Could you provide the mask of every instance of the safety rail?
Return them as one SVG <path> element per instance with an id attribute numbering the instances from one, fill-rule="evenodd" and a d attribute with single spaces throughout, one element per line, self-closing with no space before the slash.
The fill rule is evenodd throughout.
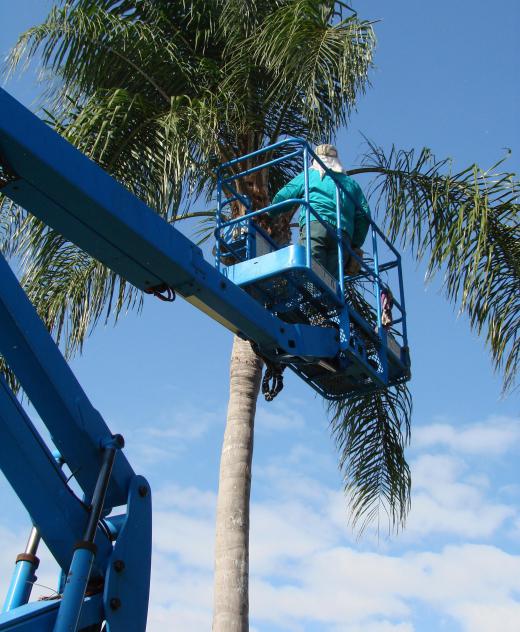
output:
<path id="1" fill-rule="evenodd" d="M 382 292 L 391 291 L 389 284 L 382 277 L 382 273 L 386 273 L 395 268 L 397 272 L 398 298 L 392 293 L 393 306 L 399 311 L 399 318 L 393 319 L 392 326 L 401 325 L 401 331 L 393 332 L 402 338 L 402 347 L 408 347 L 408 341 L 401 258 L 400 254 L 388 238 L 371 217 L 367 218 L 370 225 L 372 253 L 372 265 L 353 250 L 342 228 L 340 201 L 340 190 L 350 197 L 349 193 L 335 175 L 311 148 L 306 140 L 299 138 L 288 138 L 222 164 L 217 170 L 217 210 L 215 234 L 216 241 L 215 254 L 215 266 L 221 271 L 224 259 L 231 254 L 238 261 L 244 261 L 250 258 L 251 248 L 246 248 L 245 254 L 235 251 L 227 236 L 233 227 L 244 228 L 246 233 L 255 219 L 284 207 L 289 208 L 297 205 L 305 209 L 304 214 L 306 267 L 312 270 L 311 244 L 309 226 L 311 221 L 318 221 L 323 225 L 329 235 L 336 241 L 338 249 L 338 262 L 336 295 L 341 303 L 345 303 L 345 284 L 370 279 L 376 299 L 374 307 L 376 312 L 378 334 L 381 339 L 386 338 L 387 329 L 383 326 L 381 300 Z M 259 209 L 253 210 L 251 200 L 248 195 L 237 191 L 235 184 L 238 180 L 283 162 L 292 161 L 299 158 L 303 159 L 304 185 L 304 199 L 293 198 Z M 323 220 L 314 209 L 309 200 L 309 159 L 315 160 L 334 180 L 336 187 L 336 227 Z M 226 218 L 223 213 L 224 209 L 235 201 L 240 202 L 248 212 L 236 217 Z M 360 268 L 359 272 L 351 276 L 344 275 L 344 262 L 354 258 Z M 268 159 L 245 169 L 230 173 L 234 168 L 247 161 L 253 161 L 267 154 Z M 394 259 L 380 263 L 379 251 L 382 242 L 389 250 Z M 291 149 L 296 144 L 298 148 L 276 158 L 268 158 L 276 151 L 286 147 Z M 255 230 L 260 231 L 263 237 L 268 236 L 256 225 Z"/>

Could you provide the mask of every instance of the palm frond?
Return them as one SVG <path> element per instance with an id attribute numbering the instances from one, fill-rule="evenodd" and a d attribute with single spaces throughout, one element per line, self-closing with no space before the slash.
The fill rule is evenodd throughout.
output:
<path id="1" fill-rule="evenodd" d="M 351 511 L 351 523 L 361 531 L 375 522 L 380 526 L 383 514 L 387 515 L 388 528 L 397 530 L 404 525 L 410 505 L 411 475 L 404 452 L 410 437 L 411 397 L 406 385 L 399 385 L 375 393 L 358 395 L 341 402 L 334 402 L 329 408 L 331 419 L 331 431 L 339 453 L 339 462 Z"/>
<path id="2" fill-rule="evenodd" d="M 330 11 L 324 11 L 324 6 L 333 7 L 336 3 L 317 3 L 311 0 L 291 0 L 267 16 L 261 27 L 249 40 L 249 51 L 255 63 L 264 66 L 273 78 L 265 98 L 267 102 L 274 100 L 278 103 L 286 96 L 291 102 L 290 112 L 297 111 L 305 123 L 305 131 L 312 136 L 318 134 L 323 138 L 329 138 L 338 126 L 345 124 L 359 94 L 363 92 L 368 84 L 368 72 L 371 66 L 375 40 L 370 22 L 359 20 L 355 14 L 336 21 L 330 22 Z"/>
<path id="3" fill-rule="evenodd" d="M 176 219 L 178 220 L 183 219 L 189 219 L 193 217 L 197 217 L 199 221 L 198 221 L 196 229 L 194 233 L 195 243 L 199 246 L 213 239 L 216 222 L 216 209 L 212 209 L 207 211 L 192 213 L 188 213 Z"/>
<path id="4" fill-rule="evenodd" d="M 374 192 L 384 215 L 392 239 L 400 239 L 403 245 L 409 245 L 418 259 L 426 259 L 429 277 L 441 272 L 447 297 L 469 316 L 471 327 L 479 334 L 484 331 L 496 370 L 503 371 L 504 391 L 514 389 L 520 361 L 520 199 L 520 185 L 514 173 L 501 171 L 503 160 L 486 171 L 475 165 L 453 174 L 449 160 L 437 160 L 427 148 L 417 154 L 412 151 L 392 150 L 386 155 L 382 149 L 371 144 L 362 169 L 351 172 L 370 172 L 376 174 Z"/>
<path id="5" fill-rule="evenodd" d="M 329 407 L 331 430 L 339 455 L 339 465 L 344 477 L 345 489 L 351 511 L 351 524 L 361 533 L 370 525 L 377 524 L 379 532 L 384 515 L 389 531 L 403 528 L 410 506 L 411 477 L 404 451 L 410 439 L 410 432 L 412 405 L 411 395 L 406 385 L 399 385 L 369 394 L 361 394 L 331 403 Z M 355 282 L 346 285 L 346 300 L 373 328 L 376 324 L 376 314 L 367 299 L 366 289 Z M 367 355 L 377 354 L 377 350 L 367 339 Z"/>
<path id="6" fill-rule="evenodd" d="M 86 338 L 100 319 L 107 323 L 111 317 L 116 322 L 121 313 L 130 308 L 142 308 L 142 296 L 141 292 L 51 229 L 32 216 L 28 216 L 20 229 L 21 233 L 18 237 L 16 255 L 21 258 L 23 273 L 21 284 L 43 321 L 58 343 L 62 345 L 66 357 L 70 357 L 81 348 Z"/>
<path id="7" fill-rule="evenodd" d="M 82 7 L 80 1 L 75 8 L 66 3 L 62 8 L 53 7 L 44 23 L 28 30 L 22 35 L 8 58 L 8 64 L 11 72 L 27 59 L 40 52 L 43 67 L 58 78 L 70 95 L 72 87 L 77 95 L 85 95 L 99 89 L 125 86 L 146 95 L 151 99 L 158 99 L 168 104 L 171 94 L 182 94 L 190 84 L 190 70 L 188 60 L 184 54 L 186 47 L 179 43 L 179 38 L 167 37 L 158 23 L 148 23 L 133 19 L 129 16 L 114 15 L 99 6 Z"/>
<path id="8" fill-rule="evenodd" d="M 8 259 L 13 256 L 17 246 L 17 241 L 16 237 L 19 233 L 20 228 L 28 214 L 8 198 L 0 194 L 0 250 L 4 256 Z"/>

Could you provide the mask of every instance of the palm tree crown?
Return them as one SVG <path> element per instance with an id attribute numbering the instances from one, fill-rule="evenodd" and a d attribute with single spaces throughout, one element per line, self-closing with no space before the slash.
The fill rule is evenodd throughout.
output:
<path id="1" fill-rule="evenodd" d="M 48 119 L 64 136 L 170 221 L 192 215 L 212 215 L 188 210 L 188 201 L 213 198 L 215 164 L 289 135 L 304 136 L 312 142 L 330 141 L 337 129 L 346 124 L 358 96 L 367 86 L 375 43 L 372 26 L 342 2 L 309 0 L 186 0 L 77 0 L 58 2 L 44 23 L 23 33 L 9 60 L 12 69 L 38 52 L 49 81 L 46 97 Z M 413 153 L 392 150 L 389 155 L 372 145 L 361 170 L 374 173 L 392 236 L 411 244 L 418 257 L 428 256 L 430 272 L 445 268 L 447 295 L 469 313 L 472 324 L 479 332 L 484 326 L 496 365 L 504 366 L 506 387 L 513 386 L 520 350 L 517 334 L 519 313 L 518 188 L 511 175 L 485 172 L 477 167 L 452 175 L 445 161 L 437 161 L 425 150 L 415 159 Z M 2 206 L 2 242 L 7 253 L 21 255 L 25 270 L 23 282 L 32 301 L 69 355 L 79 349 L 96 323 L 129 306 L 141 307 L 141 297 L 131 286 L 32 217 L 4 202 Z M 362 397 L 337 404 L 332 410 L 332 429 L 338 445 L 347 488 L 351 494 L 354 519 L 364 524 L 376 515 L 383 500 L 393 525 L 402 525 L 409 506 L 410 477 L 403 451 L 409 435 L 411 400 L 405 387 L 398 387 L 370 398 Z M 278 188 L 302 166 L 297 163 L 276 167 L 251 184 L 261 202 Z M 284 231 L 283 221 L 275 230 Z"/>

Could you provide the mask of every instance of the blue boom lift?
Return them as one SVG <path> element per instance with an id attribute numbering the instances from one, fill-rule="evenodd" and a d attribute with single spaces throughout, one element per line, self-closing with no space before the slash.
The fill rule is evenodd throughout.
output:
<path id="1" fill-rule="evenodd" d="M 372 221 L 370 254 L 360 260 L 342 240 L 340 229 L 336 235 L 340 263 L 337 278 L 312 260 L 309 243 L 278 246 L 257 223 L 257 218 L 275 207 L 252 211 L 250 198 L 240 193 L 239 180 L 284 160 L 301 158 L 306 174 L 310 157 L 318 159 L 304 140 L 289 139 L 222 165 L 218 170 L 218 206 L 216 232 L 216 266 L 205 261 L 201 249 L 164 220 L 0 88 L 0 191 L 143 291 L 173 298 L 176 292 L 240 337 L 249 340 L 270 366 L 289 367 L 326 398 L 335 399 L 384 388 L 405 381 L 410 376 L 400 255 Z M 49 431 L 52 443 L 49 448 L 6 381 L 0 377 L 0 468 L 31 516 L 33 527 L 25 551 L 18 556 L 0 622 L 0 632 L 131 631 L 145 631 L 149 589 L 151 549 L 151 491 L 144 477 L 136 475 L 123 453 L 124 438 L 113 435 L 101 416 L 93 407 L 6 262 L 0 254 L 0 352 Z M 38 563 L 36 552 L 42 538 L 62 569 L 57 600 L 28 602 Z M 390 274 L 396 274 L 393 304 L 400 312 L 390 328 L 381 318 L 390 294 Z M 344 276 L 343 260 L 356 257 L 361 267 L 354 276 Z M 317 218 L 307 195 L 304 200 L 290 201 L 305 207 L 306 223 Z M 82 493 L 77 496 L 61 468 L 66 463 Z M 230 217 L 230 205 L 238 201 L 246 211 L 241 217 Z M 381 261 L 382 248 L 389 256 Z"/>

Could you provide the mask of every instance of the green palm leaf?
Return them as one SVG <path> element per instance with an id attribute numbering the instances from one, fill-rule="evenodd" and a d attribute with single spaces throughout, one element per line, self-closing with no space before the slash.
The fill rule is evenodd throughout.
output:
<path id="1" fill-rule="evenodd" d="M 375 173 L 374 191 L 385 215 L 391 239 L 400 239 L 403 245 L 409 245 L 417 259 L 426 259 L 430 278 L 441 271 L 447 298 L 468 314 L 471 326 L 479 334 L 484 332 L 496 369 L 503 371 L 505 391 L 514 388 L 520 360 L 520 340 L 518 334 L 520 323 L 520 185 L 514 174 L 500 171 L 503 161 L 486 170 L 474 165 L 453 174 L 448 160 L 437 160 L 427 148 L 418 153 L 392 148 L 388 155 L 371 143 L 363 169 L 353 171 Z"/>
<path id="2" fill-rule="evenodd" d="M 335 402 L 330 406 L 332 434 L 340 456 L 340 467 L 344 477 L 345 487 L 351 510 L 351 522 L 362 531 L 368 526 L 376 522 L 379 528 L 382 517 L 386 514 L 388 527 L 398 529 L 404 525 L 410 505 L 411 476 L 404 452 L 410 438 L 411 396 L 405 384 L 367 395 L 360 395 L 341 402 Z"/>

